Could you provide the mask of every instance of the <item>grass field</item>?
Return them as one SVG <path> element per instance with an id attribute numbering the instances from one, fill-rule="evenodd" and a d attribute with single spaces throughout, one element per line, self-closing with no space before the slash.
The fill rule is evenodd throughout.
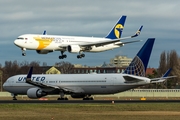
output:
<path id="1" fill-rule="evenodd" d="M 140 120 L 179 120 L 180 118 L 180 104 L 176 103 L 165 103 L 156 103 L 152 104 L 146 103 L 148 104 L 139 103 L 141 104 L 132 103 L 130 104 L 0 104 L 0 120 Z"/>

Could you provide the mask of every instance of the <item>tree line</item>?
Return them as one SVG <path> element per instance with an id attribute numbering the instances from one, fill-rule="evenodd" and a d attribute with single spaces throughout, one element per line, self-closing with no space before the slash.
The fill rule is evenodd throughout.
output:
<path id="1" fill-rule="evenodd" d="M 176 76 L 176 77 L 168 79 L 168 80 L 162 83 L 151 84 L 146 86 L 144 86 L 144 88 L 148 88 L 161 89 L 173 89 L 177 88 L 180 84 L 180 58 L 176 52 L 175 50 L 171 50 L 170 52 L 163 51 L 160 56 L 159 64 L 158 68 L 154 71 L 153 70 L 153 74 L 148 76 L 150 78 L 158 78 L 163 76 L 167 70 L 171 68 L 172 70 L 169 75 L 170 76 Z"/>

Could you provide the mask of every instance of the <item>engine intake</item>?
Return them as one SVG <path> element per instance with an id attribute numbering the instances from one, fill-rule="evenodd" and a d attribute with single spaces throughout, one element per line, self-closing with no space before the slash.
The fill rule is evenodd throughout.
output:
<path id="1" fill-rule="evenodd" d="M 68 52 L 73 53 L 79 53 L 81 49 L 79 45 L 68 45 L 67 48 Z"/>
<path id="2" fill-rule="evenodd" d="M 29 90 L 28 88 L 27 95 L 28 97 L 33 99 L 40 98 L 47 95 L 47 93 L 38 88 L 30 88 Z"/>

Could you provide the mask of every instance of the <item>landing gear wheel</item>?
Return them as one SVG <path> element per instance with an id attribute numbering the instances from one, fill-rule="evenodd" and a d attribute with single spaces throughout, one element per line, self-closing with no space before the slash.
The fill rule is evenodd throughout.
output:
<path id="1" fill-rule="evenodd" d="M 68 55 L 63 55 L 63 58 L 66 58 L 67 56 Z"/>
<path id="2" fill-rule="evenodd" d="M 13 95 L 13 100 L 17 100 L 16 96 L 18 95 L 14 94 Z"/>
<path id="3" fill-rule="evenodd" d="M 22 53 L 22 56 L 26 56 L 26 53 Z"/>
<path id="4" fill-rule="evenodd" d="M 13 98 L 13 100 L 17 100 L 17 98 Z"/>
<path id="5" fill-rule="evenodd" d="M 77 55 L 78 60 L 79 59 L 85 57 L 85 54 L 79 54 L 81 55 Z"/>
<path id="6" fill-rule="evenodd" d="M 56 100 L 68 100 L 68 98 L 64 97 L 66 98 L 59 98 Z"/>
<path id="7" fill-rule="evenodd" d="M 82 99 L 84 100 L 95 100 L 91 97 L 86 97 L 84 98 Z"/>
<path id="8" fill-rule="evenodd" d="M 63 57 L 61 56 L 59 56 L 59 59 L 63 59 Z"/>
<path id="9" fill-rule="evenodd" d="M 77 55 L 78 60 L 79 59 L 82 58 L 81 55 Z"/>
<path id="10" fill-rule="evenodd" d="M 67 55 L 63 55 L 58 57 L 60 58 L 58 59 L 62 59 L 67 58 Z"/>
<path id="11" fill-rule="evenodd" d="M 85 54 L 81 54 L 81 57 L 85 57 Z"/>

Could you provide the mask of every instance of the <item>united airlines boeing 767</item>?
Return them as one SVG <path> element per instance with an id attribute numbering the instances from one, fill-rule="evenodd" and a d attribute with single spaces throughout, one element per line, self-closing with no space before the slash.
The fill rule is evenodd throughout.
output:
<path id="1" fill-rule="evenodd" d="M 139 35 L 143 26 L 141 26 L 139 30 L 133 35 L 128 37 L 121 38 L 122 30 L 123 30 L 126 18 L 126 16 L 122 16 L 115 25 L 109 33 L 105 38 L 91 37 L 71 36 L 65 36 L 51 35 L 47 35 L 45 30 L 43 34 L 25 34 L 18 37 L 14 42 L 14 44 L 22 49 L 22 55 L 24 56 L 26 55 L 25 51 L 28 50 L 37 50 L 35 51 L 39 54 L 46 54 L 55 51 L 61 51 L 61 56 L 60 54 L 59 59 L 63 59 L 67 57 L 67 55 L 63 53 L 66 51 L 67 51 L 71 53 L 78 53 L 77 58 L 81 58 L 85 57 L 85 53 L 84 55 L 83 52 L 100 52 L 110 50 L 124 46 L 124 44 L 126 44 L 141 41 L 139 40 L 129 41 L 125 42 L 121 42 L 121 40 L 135 37 Z"/>
<path id="2" fill-rule="evenodd" d="M 163 76 L 161 78 L 157 78 L 151 79 L 145 77 L 145 74 L 148 63 L 155 39 L 153 38 L 149 38 L 144 45 L 130 64 L 123 73 L 119 74 L 120 73 L 104 74 L 63 74 L 59 75 L 57 74 L 32 74 L 33 70 L 32 71 L 33 68 L 30 69 L 27 75 L 16 75 L 9 78 L 7 80 L 3 85 L 3 88 L 14 95 L 13 98 L 16 99 L 16 95 L 26 95 L 30 98 L 40 98 L 47 95 L 53 95 L 58 94 L 61 96 L 57 99 L 60 100 L 67 100 L 67 98 L 63 96 L 66 95 L 70 95 L 74 98 L 82 98 L 85 100 L 89 99 L 93 99 L 90 95 L 105 94 L 113 94 L 135 88 L 141 86 L 153 83 L 162 82 L 169 78 L 173 76 L 167 77 L 168 73 L 169 75 L 170 70 Z"/>

